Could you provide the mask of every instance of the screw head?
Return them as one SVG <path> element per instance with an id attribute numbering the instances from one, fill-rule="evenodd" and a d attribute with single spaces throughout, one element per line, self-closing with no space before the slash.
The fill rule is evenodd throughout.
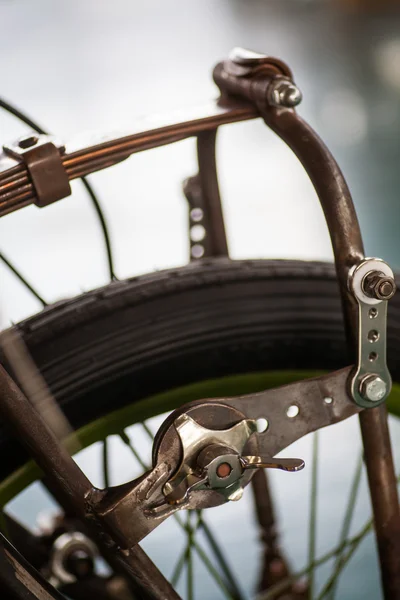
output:
<path id="1" fill-rule="evenodd" d="M 292 108 L 296 106 L 301 102 L 302 98 L 302 94 L 298 87 L 294 83 L 287 79 L 278 79 L 271 84 L 272 89 L 270 89 L 270 101 L 273 105 L 285 107 Z"/>
<path id="2" fill-rule="evenodd" d="M 219 478 L 225 478 L 229 476 L 232 471 L 232 467 L 231 466 L 228 462 L 224 462 L 219 465 L 216 470 L 216 473 Z"/>
<path id="3" fill-rule="evenodd" d="M 379 376 L 371 374 L 366 377 L 361 381 L 360 386 L 360 393 L 364 399 L 368 400 L 372 402 L 378 402 L 382 400 L 385 396 L 387 391 L 387 386 L 386 382 L 382 380 Z"/>
<path id="4" fill-rule="evenodd" d="M 376 287 L 375 292 L 376 290 L 376 295 L 379 299 L 388 300 L 393 297 L 396 291 L 396 284 L 392 278 L 383 278 Z"/>
<path id="5" fill-rule="evenodd" d="M 38 141 L 40 139 L 35 135 L 29 135 L 24 137 L 19 140 L 18 145 L 21 149 L 27 149 L 34 146 Z"/>
<path id="6" fill-rule="evenodd" d="M 396 291 L 396 283 L 394 279 L 376 271 L 372 271 L 365 276 L 362 283 L 362 287 L 365 294 L 370 297 L 375 298 L 378 300 L 388 300 L 392 298 Z"/>

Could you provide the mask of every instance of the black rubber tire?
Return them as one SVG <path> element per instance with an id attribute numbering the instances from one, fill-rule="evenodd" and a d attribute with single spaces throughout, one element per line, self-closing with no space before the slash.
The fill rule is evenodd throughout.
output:
<path id="1" fill-rule="evenodd" d="M 232 261 L 225 259 L 211 259 L 180 268 L 113 283 L 70 300 L 60 302 L 17 325 L 36 363 L 74 428 L 78 428 L 111 411 L 154 394 L 187 384 L 228 375 L 280 369 L 337 369 L 348 364 L 339 294 L 333 264 L 292 261 Z M 27 454 L 2 426 L 0 430 L 0 452 L 8 461 L 0 461 L 0 480 L 26 462 Z M 400 340 L 400 294 L 390 302 L 389 353 L 393 377 L 400 380 L 400 361 L 396 353 Z"/>

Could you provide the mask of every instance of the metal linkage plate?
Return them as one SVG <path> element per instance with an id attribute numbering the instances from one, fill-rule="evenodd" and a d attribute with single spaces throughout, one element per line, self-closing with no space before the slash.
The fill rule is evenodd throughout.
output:
<path id="1" fill-rule="evenodd" d="M 392 384 L 391 378 L 386 362 L 387 332 L 387 300 L 383 298 L 386 290 L 388 299 L 393 295 L 392 284 L 394 280 L 393 270 L 383 261 L 375 258 L 367 258 L 351 271 L 349 281 L 349 286 L 358 303 L 359 311 L 358 344 L 358 363 L 351 382 L 351 389 L 354 400 L 359 405 L 366 408 L 377 406 L 386 400 L 390 392 Z M 372 280 L 373 286 L 369 285 L 368 278 Z"/>

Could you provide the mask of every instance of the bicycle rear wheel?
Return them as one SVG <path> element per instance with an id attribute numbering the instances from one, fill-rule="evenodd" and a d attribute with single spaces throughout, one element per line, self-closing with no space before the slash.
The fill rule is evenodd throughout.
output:
<path id="1" fill-rule="evenodd" d="M 348 364 L 339 294 L 333 264 L 293 261 L 230 261 L 226 259 L 210 259 L 184 267 L 111 284 L 73 299 L 57 303 L 16 326 L 22 335 L 34 360 L 84 446 L 117 434 L 133 423 L 161 414 L 193 399 L 247 393 L 312 375 L 317 371 L 335 370 Z M 22 447 L 2 428 L 0 432 L 0 451 L 9 459 L 0 463 L 0 501 L 4 504 L 30 483 L 37 475 Z M 400 363 L 396 353 L 399 344 L 400 298 L 396 295 L 390 305 L 388 349 L 389 363 L 394 381 L 400 381 Z M 399 412 L 399 390 L 395 383 L 390 405 L 393 412 Z"/>

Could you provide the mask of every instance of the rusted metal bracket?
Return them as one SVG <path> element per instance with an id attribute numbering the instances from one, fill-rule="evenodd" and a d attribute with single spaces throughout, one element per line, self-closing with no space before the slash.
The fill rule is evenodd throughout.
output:
<path id="1" fill-rule="evenodd" d="M 235 454 L 243 468 L 238 482 L 242 488 L 250 482 L 256 470 L 247 469 L 249 457 L 238 457 L 238 441 L 229 445 L 230 436 L 236 436 L 239 424 L 250 427 L 248 420 L 264 419 L 269 423 L 265 433 L 252 432 L 243 447 L 244 455 L 272 457 L 298 439 L 310 432 L 340 421 L 363 410 L 355 404 L 348 391 L 352 367 L 341 370 L 319 378 L 307 380 L 259 393 L 240 397 L 215 400 L 204 400 L 187 404 L 173 412 L 162 424 L 156 436 L 153 449 L 153 469 L 135 481 L 107 490 L 103 496 L 94 496 L 91 505 L 93 513 L 122 548 L 130 548 L 136 544 L 176 511 L 182 509 L 201 509 L 217 506 L 231 499 L 239 499 L 240 494 L 223 493 L 214 486 L 203 480 L 199 482 L 194 464 L 208 453 L 210 461 L 205 468 L 226 466 L 231 476 Z M 189 431 L 185 439 L 193 440 L 194 447 L 184 453 L 180 429 L 184 426 L 190 430 L 194 421 L 197 428 L 207 428 L 207 436 L 192 435 Z M 295 471 L 302 466 L 302 460 L 269 459 L 261 465 Z M 178 494 L 176 498 L 171 493 L 171 482 L 175 482 L 178 472 L 180 484 L 186 476 L 188 494 Z M 220 445 L 223 438 L 223 454 L 209 454 L 210 445 Z M 190 465 L 185 462 L 186 455 L 190 455 Z"/>
<path id="2" fill-rule="evenodd" d="M 36 192 L 36 196 L 34 201 L 37 206 L 43 207 L 68 196 L 71 194 L 71 189 L 68 176 L 62 161 L 62 156 L 65 152 L 65 146 L 57 143 L 55 139 L 46 135 L 38 135 L 33 134 L 21 138 L 11 145 L 4 145 L 3 149 L 6 154 L 17 161 L 25 164 Z"/>

